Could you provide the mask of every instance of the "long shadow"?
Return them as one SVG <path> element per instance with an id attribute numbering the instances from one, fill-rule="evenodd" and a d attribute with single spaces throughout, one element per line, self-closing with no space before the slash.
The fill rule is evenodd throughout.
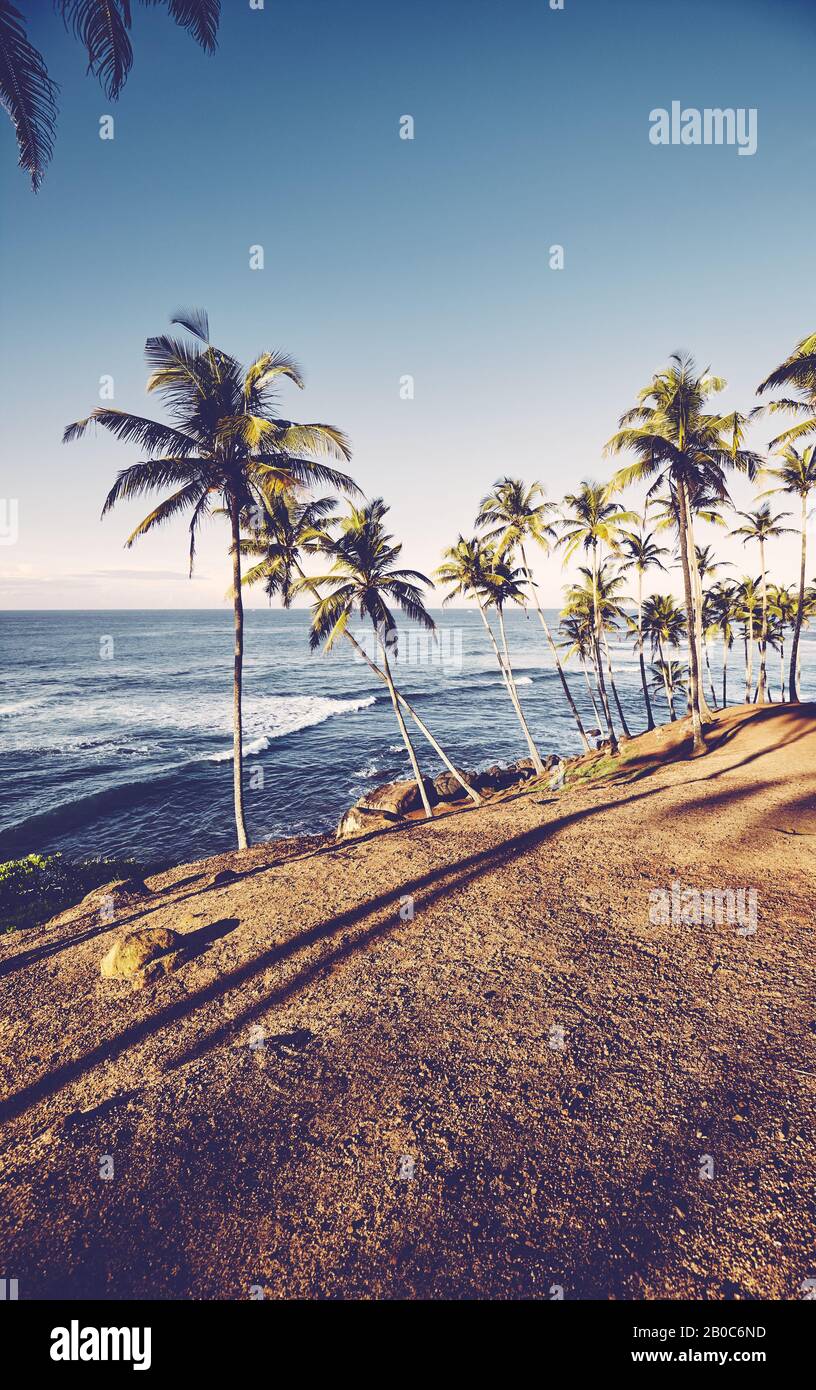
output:
<path id="1" fill-rule="evenodd" d="M 678 790 L 672 785 L 643 790 L 625 798 L 616 798 L 574 811 L 437 870 L 433 870 L 315 926 L 295 938 L 269 949 L 203 988 L 107 1040 L 82 1057 L 66 1064 L 0 1102 L 0 1121 L 18 1116 L 32 1105 L 52 1095 L 100 1063 L 115 1059 L 128 1047 L 191 1015 L 194 1011 L 252 980 L 274 965 L 359 923 L 390 906 L 397 908 L 402 896 L 408 893 L 416 899 L 423 890 L 429 890 L 419 901 L 423 908 L 477 878 L 535 849 L 568 827 L 612 808 L 618 808 Z M 176 1066 L 194 1055 L 198 1056 L 234 1032 L 241 1023 L 288 998 L 326 970 L 404 923 L 397 915 L 393 921 L 377 924 L 301 971 L 292 980 L 225 1023 L 186 1053 L 179 1054 L 169 1065 Z M 419 822 L 384 833 L 404 834 L 426 823 Z M 246 878 L 275 866 L 269 864 L 248 871 Z M 710 773 L 694 780 L 703 783 L 718 774 Z M 724 791 L 717 800 L 729 800 L 733 793 Z M 328 846 L 314 853 L 330 852 L 336 847 Z"/>
<path id="2" fill-rule="evenodd" d="M 292 981 L 220 1028 L 198 1050 L 204 1051 L 232 1032 L 241 1021 L 289 997 L 318 974 L 403 923 L 397 912 L 402 897 L 407 893 L 416 899 L 424 890 L 432 889 L 418 901 L 423 908 L 483 875 L 535 849 L 567 827 L 611 808 L 661 795 L 672 788 L 656 787 L 625 798 L 578 810 L 471 855 L 441 869 L 431 871 L 313 927 L 302 934 L 264 952 L 201 989 L 105 1041 L 80 1058 L 63 1065 L 0 1102 L 0 1122 L 16 1117 L 30 1106 L 50 1096 L 102 1062 L 112 1061 L 130 1046 L 189 1016 L 196 1010 L 263 974 L 266 970 L 301 951 L 361 923 L 390 906 L 395 909 L 394 921 L 377 924 L 313 965 L 305 967 Z"/>

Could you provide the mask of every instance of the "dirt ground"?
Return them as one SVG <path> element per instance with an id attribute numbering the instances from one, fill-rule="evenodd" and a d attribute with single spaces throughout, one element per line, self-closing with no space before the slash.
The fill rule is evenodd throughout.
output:
<path id="1" fill-rule="evenodd" d="M 632 741 L 617 771 L 579 777 L 559 793 L 536 781 L 487 804 L 348 843 L 271 844 L 182 867 L 150 880 L 151 896 L 128 902 L 110 923 L 77 909 L 43 928 L 0 938 L 0 1264 L 24 1297 L 238 1298 L 265 1297 L 372 1298 L 800 1298 L 803 1279 L 816 1277 L 814 920 L 816 916 L 816 706 L 729 709 L 710 730 L 708 755 L 690 760 L 681 726 Z M 100 977 L 100 960 L 124 927 L 168 926 L 186 936 L 187 958 L 178 970 L 141 990 Z M 662 922 L 649 894 L 677 883 L 688 889 L 757 889 L 757 931 L 726 923 Z M 231 867 L 240 878 L 211 887 L 214 872 Z"/>

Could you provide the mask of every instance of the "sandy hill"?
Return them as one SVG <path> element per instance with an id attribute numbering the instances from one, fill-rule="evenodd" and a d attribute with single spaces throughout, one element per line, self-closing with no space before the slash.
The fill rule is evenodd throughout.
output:
<path id="1" fill-rule="evenodd" d="M 5 1274 L 19 1279 L 20 1296 L 251 1297 L 442 1297 L 667 1297 L 799 1297 L 802 1279 L 816 1275 L 813 1169 L 816 1061 L 813 923 L 816 910 L 816 706 L 731 709 L 715 720 L 706 757 L 690 760 L 683 725 L 632 740 L 620 765 L 597 759 L 559 793 L 540 780 L 485 805 L 344 844 L 270 845 L 174 869 L 118 904 L 113 922 L 88 903 L 37 930 L 0 937 L 0 1251 Z M 185 938 L 178 968 L 139 989 L 100 976 L 101 957 L 133 926 L 171 928 Z M 728 922 L 661 921 L 652 895 L 672 887 L 757 890 L 755 933 Z M 227 868 L 239 876 L 212 883 Z"/>

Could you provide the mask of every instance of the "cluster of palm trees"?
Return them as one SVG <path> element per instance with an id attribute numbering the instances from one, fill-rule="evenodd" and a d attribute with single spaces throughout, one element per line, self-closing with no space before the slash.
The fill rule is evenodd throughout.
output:
<path id="1" fill-rule="evenodd" d="M 434 575 L 448 601 L 474 599 L 536 773 L 545 768 L 521 701 L 510 654 L 505 615 L 508 605 L 534 609 L 564 697 L 586 751 L 592 736 L 604 738 L 613 754 L 631 733 L 616 684 L 609 646 L 610 632 L 626 630 L 637 648 L 647 728 L 654 729 L 656 703 L 663 697 L 670 721 L 677 718 L 677 697 L 687 697 L 695 751 L 705 751 L 704 727 L 717 705 L 708 647 L 715 636 L 723 645 L 722 704 L 727 702 L 727 654 L 740 634 L 745 650 L 745 700 L 772 699 L 767 662 L 768 647 L 780 652 L 780 699 L 785 699 L 785 635 L 792 633 L 786 697 L 798 699 L 800 631 L 816 611 L 816 592 L 806 584 L 808 506 L 816 481 L 816 446 L 802 442 L 816 431 L 816 335 L 811 335 L 759 386 L 759 394 L 787 387 L 789 391 L 745 414 L 716 414 L 708 405 L 726 383 L 679 353 L 646 385 L 606 449 L 635 456 L 605 484 L 586 480 L 558 506 L 546 499 L 542 485 L 502 476 L 480 503 L 472 536 L 459 535 Z M 171 490 L 131 533 L 127 545 L 159 525 L 187 515 L 191 573 L 199 528 L 208 515 L 222 515 L 229 523 L 234 621 L 233 727 L 234 804 L 239 849 L 249 845 L 243 797 L 242 747 L 243 585 L 260 584 L 286 607 L 303 595 L 311 602 L 311 649 L 345 640 L 387 688 L 426 816 L 432 807 L 411 730 L 426 740 L 474 804 L 481 796 L 437 741 L 393 679 L 392 659 L 397 639 L 396 610 L 431 632 L 435 625 L 422 596 L 432 579 L 401 564 L 401 547 L 388 532 L 383 499 L 363 500 L 354 479 L 324 460 L 349 461 L 350 445 L 342 430 L 324 423 L 299 424 L 278 415 L 276 388 L 285 380 L 303 387 L 302 373 L 291 356 L 265 351 L 247 368 L 211 342 L 206 313 L 192 309 L 173 316 L 188 337 L 165 335 L 147 340 L 148 390 L 160 394 L 168 410 L 168 424 L 105 407 L 65 429 L 66 442 L 94 424 L 139 447 L 145 458 L 121 471 L 106 498 L 103 515 L 120 501 Z M 698 519 L 729 527 L 728 473 L 740 470 L 761 488 L 754 511 L 734 512 L 731 533 L 757 548 L 759 576 L 733 581 L 715 578 L 724 566 L 694 538 Z M 800 500 L 801 559 L 798 592 L 767 582 L 765 543 L 791 530 L 767 499 L 781 494 Z M 541 605 L 529 558 L 534 550 L 584 560 L 566 593 L 557 633 L 553 634 Z M 746 425 L 766 412 L 798 416 L 771 444 L 777 455 L 770 462 L 745 447 Z M 663 592 L 643 593 L 648 572 L 666 570 L 672 559 L 682 570 L 684 603 Z M 598 728 L 585 728 L 565 667 L 577 656 Z M 624 508 L 619 495 L 640 480 L 649 483 L 643 514 Z M 377 660 L 370 655 L 350 627 L 357 615 L 374 627 Z M 314 495 L 325 487 L 346 498 L 347 511 L 338 514 L 336 497 Z M 706 699 L 704 667 L 713 704 Z"/>

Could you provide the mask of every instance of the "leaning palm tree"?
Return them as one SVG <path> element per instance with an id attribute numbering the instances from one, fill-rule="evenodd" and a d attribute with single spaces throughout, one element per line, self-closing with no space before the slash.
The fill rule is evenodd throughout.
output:
<path id="1" fill-rule="evenodd" d="M 289 608 L 296 592 L 305 591 L 318 601 L 321 597 L 319 587 L 304 571 L 303 562 L 306 555 L 331 553 L 333 541 L 329 528 L 334 520 L 334 500 L 326 498 L 300 503 L 293 496 L 282 495 L 266 500 L 265 514 L 258 525 L 255 515 L 246 519 L 251 528 L 241 543 L 242 554 L 256 558 L 257 563 L 242 576 L 246 587 L 261 583 L 270 600 L 279 596 L 284 608 Z M 397 689 L 397 698 L 441 760 L 475 804 L 482 804 L 482 798 L 452 762 L 403 693 Z M 388 685 L 386 673 L 371 657 L 348 628 L 342 634 L 356 654 L 382 682 Z"/>
<path id="2" fill-rule="evenodd" d="M 443 601 L 445 605 L 460 597 L 475 599 L 499 668 L 503 684 L 513 706 L 537 773 L 544 772 L 543 763 L 524 714 L 512 670 L 506 636 L 503 614 L 505 603 L 511 602 L 523 605 L 526 597 L 519 581 L 519 575 L 496 557 L 494 550 L 478 537 L 467 539 L 460 534 L 455 545 L 444 552 L 442 565 L 434 572 L 434 581 L 448 588 L 449 592 Z M 499 619 L 503 651 L 499 647 L 488 614 L 489 609 L 495 609 Z"/>
<path id="3" fill-rule="evenodd" d="M 668 647 L 678 648 L 687 631 L 687 616 L 671 595 L 663 594 L 653 594 L 644 601 L 643 612 L 643 631 L 651 643 L 653 655 L 658 658 L 652 669 L 662 676 L 666 698 L 671 720 L 676 718 L 672 694 L 668 678 L 672 663 L 667 658 L 666 651 Z"/>
<path id="4" fill-rule="evenodd" d="M 565 640 L 560 644 L 565 650 L 565 662 L 573 655 L 577 655 L 581 665 L 587 689 L 599 732 L 603 721 L 597 705 L 594 690 L 589 676 L 588 663 L 593 662 L 592 643 L 592 621 L 590 616 L 585 613 L 564 611 L 560 619 L 559 628 Z"/>
<path id="5" fill-rule="evenodd" d="M 557 649 L 542 609 L 527 557 L 526 542 L 533 541 L 547 553 L 558 536 L 548 517 L 556 508 L 544 499 L 544 490 L 539 481 L 527 486 L 519 479 L 503 477 L 494 484 L 493 490 L 482 499 L 476 521 L 477 527 L 486 527 L 486 541 L 495 547 L 497 556 L 511 560 L 517 550 L 521 561 L 522 571 L 527 581 L 541 625 L 555 662 L 562 689 L 586 751 L 592 751 L 564 672 Z"/>
<path id="6" fill-rule="evenodd" d="M 39 187 L 53 150 L 57 115 L 57 84 L 50 78 L 44 56 L 29 42 L 23 14 L 8 0 L 0 0 L 0 100 L 16 130 L 20 165 L 29 175 L 35 192 Z M 132 65 L 131 0 L 54 0 L 54 7 L 86 51 L 89 71 L 98 78 L 107 98 L 114 101 L 119 96 Z M 208 52 L 214 51 L 220 15 L 220 0 L 142 0 L 147 7 L 164 2 L 172 18 Z"/>
<path id="7" fill-rule="evenodd" d="M 760 559 L 761 601 L 760 667 L 756 698 L 758 704 L 765 703 L 767 676 L 767 647 L 768 601 L 767 574 L 765 562 L 765 547 L 768 540 L 792 533 L 791 529 L 778 524 L 790 513 L 781 513 L 774 517 L 767 501 L 752 512 L 737 511 L 736 515 L 743 518 L 743 524 L 731 531 L 731 535 L 758 542 Z"/>
<path id="8" fill-rule="evenodd" d="M 781 387 L 792 387 L 799 395 L 778 398 L 764 407 L 771 413 L 788 413 L 804 417 L 800 422 L 786 429 L 770 442 L 771 449 L 783 444 L 791 444 L 816 432 L 816 332 L 801 340 L 786 360 L 770 374 L 758 387 L 757 394 Z"/>
<path id="9" fill-rule="evenodd" d="M 777 466 L 766 469 L 764 474 L 776 480 L 778 485 L 760 495 L 767 496 L 782 494 L 799 497 L 801 508 L 800 574 L 796 617 L 793 629 L 790 664 L 789 687 L 789 697 L 792 703 L 798 700 L 797 680 L 799 647 L 805 609 L 807 544 L 808 502 L 810 493 L 816 489 L 816 444 L 809 445 L 799 453 L 792 444 L 788 444 L 780 451 L 783 462 Z"/>
<path id="10" fill-rule="evenodd" d="M 195 310 L 178 312 L 171 321 L 187 330 L 195 341 L 165 335 L 147 340 L 145 354 L 152 371 L 146 388 L 164 398 L 171 424 L 103 407 L 65 429 L 64 442 L 81 437 L 91 425 L 103 427 L 122 442 L 138 445 L 146 458 L 120 471 L 103 507 L 103 516 L 119 503 L 169 488 L 173 491 L 141 521 L 125 542 L 128 547 L 150 530 L 188 513 L 189 517 L 189 562 L 192 575 L 197 535 L 203 520 L 217 509 L 228 515 L 231 529 L 232 595 L 234 612 L 233 763 L 235 816 L 239 850 L 248 846 L 243 797 L 242 720 L 243 620 L 240 536 L 242 514 L 263 507 L 265 499 L 287 493 L 299 485 L 327 485 L 348 493 L 359 491 L 351 478 L 305 454 L 350 458 L 350 445 L 340 429 L 324 424 L 299 425 L 275 415 L 277 384 L 285 378 L 303 387 L 301 370 L 289 356 L 279 352 L 263 352 L 247 370 L 234 358 L 211 344 L 206 312 Z"/>
<path id="11" fill-rule="evenodd" d="M 328 651 L 345 632 L 355 613 L 372 622 L 395 716 L 411 764 L 420 798 L 427 818 L 433 817 L 423 776 L 402 712 L 388 657 L 388 649 L 396 650 L 397 626 L 391 605 L 395 605 L 415 624 L 434 633 L 436 625 L 423 604 L 421 586 L 430 585 L 430 580 L 420 572 L 397 566 L 402 548 L 385 529 L 384 520 L 389 508 L 379 497 L 361 507 L 351 506 L 327 552 L 335 560 L 330 572 L 303 583 L 330 591 L 316 599 L 311 611 L 310 648 L 315 651 L 321 644 Z"/>
<path id="12" fill-rule="evenodd" d="M 700 670 L 701 620 L 699 597 L 694 577 L 694 548 L 693 515 L 695 498 L 706 494 L 728 501 L 725 477 L 727 470 L 735 467 L 753 477 L 761 464 L 760 457 L 743 447 L 746 416 L 712 414 L 705 409 L 710 397 L 724 389 L 727 383 L 707 370 L 700 373 L 690 355 L 675 352 L 667 365 L 639 394 L 637 404 L 620 418 L 620 428 L 606 446 L 609 452 L 632 451 L 638 462 L 620 470 L 613 480 L 615 488 L 623 488 L 636 481 L 652 480 L 649 496 L 666 483 L 673 491 L 689 631 L 690 699 L 694 752 L 704 752 L 702 705 L 704 700 Z"/>
<path id="13" fill-rule="evenodd" d="M 600 695 L 611 751 L 617 752 L 618 744 L 610 709 L 601 656 L 602 629 L 597 589 L 597 579 L 603 559 L 604 546 L 613 554 L 618 552 L 622 528 L 637 521 L 637 514 L 622 509 L 610 499 L 610 487 L 590 480 L 583 480 L 578 493 L 566 495 L 563 502 L 562 531 L 557 544 L 565 550 L 564 564 L 568 562 L 580 547 L 588 554 L 593 581 L 593 647 Z"/>
<path id="14" fill-rule="evenodd" d="M 655 532 L 646 530 L 646 520 L 645 515 L 637 531 L 624 531 L 620 543 L 622 557 L 619 568 L 623 574 L 633 568 L 637 576 L 637 606 L 636 627 L 638 652 L 642 686 L 647 715 L 647 729 L 651 731 L 655 726 L 646 677 L 642 623 L 643 581 L 644 574 L 651 568 L 666 569 L 662 561 L 668 550 L 655 542 Z"/>

